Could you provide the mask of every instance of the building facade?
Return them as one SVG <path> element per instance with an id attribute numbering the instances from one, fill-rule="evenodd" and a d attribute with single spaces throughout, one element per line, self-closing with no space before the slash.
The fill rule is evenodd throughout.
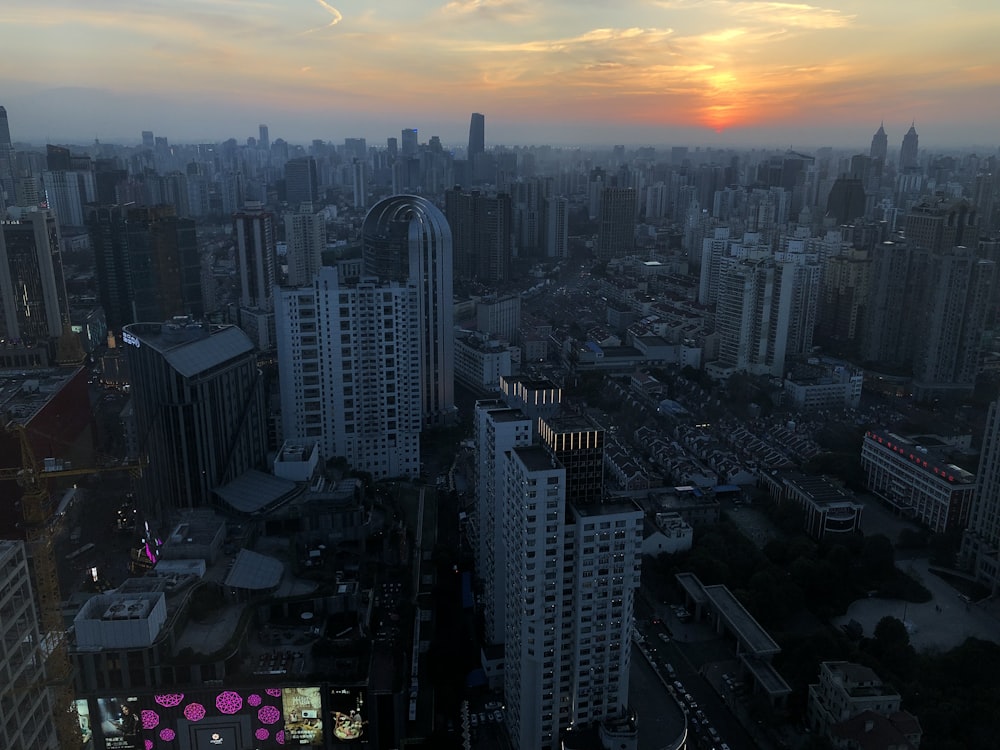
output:
<path id="1" fill-rule="evenodd" d="M 280 290 L 276 314 L 283 437 L 319 440 L 324 458 L 343 457 L 357 470 L 368 472 L 376 479 L 418 476 L 420 468 L 419 439 L 422 424 L 420 390 L 418 293 L 415 286 L 369 278 L 341 279 L 337 268 L 323 267 L 310 286 Z"/>
<path id="2" fill-rule="evenodd" d="M 543 448 L 534 446 L 508 451 L 504 481 L 505 541 L 507 551 L 505 669 L 504 681 L 508 728 L 516 748 L 559 748 L 559 732 L 567 727 L 617 719 L 627 714 L 634 594 L 639 582 L 642 536 L 642 511 L 631 503 L 577 506 L 566 500 L 566 469 Z"/>
<path id="3" fill-rule="evenodd" d="M 454 393 L 454 367 L 453 258 L 452 237 L 445 215 L 425 198 L 408 195 L 397 195 L 381 201 L 370 210 L 362 225 L 364 275 L 384 281 L 395 281 L 401 284 L 413 283 L 416 287 L 421 325 L 418 355 L 423 420 L 429 425 L 450 422 L 455 416 Z"/>
<path id="4" fill-rule="evenodd" d="M 21 541 L 0 540 L 0 663 L 3 675 L 3 686 L 0 690 L 0 745 L 7 748 L 37 748 L 41 750 L 56 750 L 58 746 L 51 697 L 47 686 L 38 617 L 35 607 L 26 549 Z"/>
<path id="5" fill-rule="evenodd" d="M 249 470 L 263 465 L 267 443 L 267 415 L 263 385 L 252 342 L 243 331 L 234 326 L 214 327 L 181 317 L 164 323 L 138 323 L 124 327 L 122 337 L 130 374 L 139 452 L 149 460 L 143 472 L 140 499 L 148 516 L 164 524 L 174 512 L 210 504 L 213 489 L 227 483 Z"/>
<path id="6" fill-rule="evenodd" d="M 1000 582 L 1000 403 L 994 401 L 989 409 L 984 430 L 979 470 L 975 491 L 969 512 L 968 525 L 963 535 L 960 558 L 963 565 L 995 593 Z"/>
<path id="7" fill-rule="evenodd" d="M 504 538 L 504 522 L 506 515 L 502 504 L 503 492 L 497 481 L 503 470 L 508 452 L 516 447 L 525 447 L 531 444 L 532 436 L 531 419 L 520 410 L 511 408 L 502 400 L 493 399 L 477 401 L 474 414 L 476 460 L 475 465 L 476 497 L 475 535 L 476 569 L 483 588 L 483 609 L 486 639 L 490 644 L 503 644 L 505 636 L 507 553 Z"/>
<path id="8" fill-rule="evenodd" d="M 863 440 L 861 462 L 866 475 L 869 489 L 899 512 L 924 524 L 936 533 L 963 529 L 967 524 L 976 488 L 976 477 L 969 472 L 950 462 L 947 456 L 947 445 L 937 436 L 902 436 L 889 431 L 868 430 Z"/>
<path id="9" fill-rule="evenodd" d="M 0 334 L 9 342 L 42 343 L 61 336 L 64 322 L 68 322 L 68 304 L 62 262 L 59 228 L 53 213 L 44 209 L 25 213 L 20 220 L 5 220 L 0 228 Z"/>

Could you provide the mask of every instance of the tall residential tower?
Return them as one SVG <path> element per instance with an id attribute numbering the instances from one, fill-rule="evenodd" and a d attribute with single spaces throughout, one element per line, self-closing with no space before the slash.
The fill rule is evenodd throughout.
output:
<path id="1" fill-rule="evenodd" d="M 363 275 L 381 280 L 416 284 L 422 330 L 419 339 L 420 382 L 423 419 L 426 424 L 442 424 L 454 418 L 454 367 L 453 252 L 451 232 L 444 214 L 427 199 L 411 195 L 397 195 L 380 201 L 369 211 L 362 225 Z"/>

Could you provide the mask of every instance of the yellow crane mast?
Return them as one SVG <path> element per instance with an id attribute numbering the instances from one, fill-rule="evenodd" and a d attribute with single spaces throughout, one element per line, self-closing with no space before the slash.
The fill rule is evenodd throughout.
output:
<path id="1" fill-rule="evenodd" d="M 34 586 L 39 608 L 43 652 L 46 662 L 47 683 L 53 700 L 55 726 L 60 748 L 80 747 L 80 731 L 75 709 L 72 667 L 69 657 L 65 625 L 61 609 L 61 596 L 54 544 L 62 519 L 54 512 L 48 481 L 53 479 L 115 471 L 127 471 L 136 476 L 141 473 L 142 461 L 118 463 L 86 468 L 53 468 L 49 470 L 36 459 L 24 424 L 10 422 L 5 429 L 16 435 L 20 445 L 21 466 L 0 469 L 0 480 L 15 479 L 22 489 L 21 515 L 26 542 L 33 569 Z M 8 689 L 19 689 L 13 685 Z"/>

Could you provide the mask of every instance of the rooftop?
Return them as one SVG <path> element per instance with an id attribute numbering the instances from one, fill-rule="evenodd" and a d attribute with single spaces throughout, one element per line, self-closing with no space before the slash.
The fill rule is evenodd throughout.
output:
<path id="1" fill-rule="evenodd" d="M 66 385 L 79 370 L 79 368 L 46 368 L 28 371 L 18 370 L 0 370 L 0 411 L 5 421 L 13 420 L 25 425 L 56 394 Z"/>
<path id="2" fill-rule="evenodd" d="M 162 354 L 169 364 L 184 377 L 190 377 L 253 352 L 253 344 L 248 335 L 236 326 L 213 326 L 206 323 L 196 322 L 188 318 L 176 318 L 164 323 L 138 323 L 124 327 L 122 338 L 125 344 L 135 346 L 148 346 Z"/>

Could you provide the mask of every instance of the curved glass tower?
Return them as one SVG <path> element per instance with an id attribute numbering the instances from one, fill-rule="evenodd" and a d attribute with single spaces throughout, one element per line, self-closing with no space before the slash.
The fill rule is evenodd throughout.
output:
<path id="1" fill-rule="evenodd" d="M 419 351 L 423 422 L 429 425 L 446 423 L 454 417 L 453 256 L 451 231 L 444 215 L 434 204 L 422 197 L 410 195 L 397 195 L 382 200 L 369 211 L 362 226 L 364 274 L 384 280 L 413 284 L 417 287 L 422 325 Z"/>

